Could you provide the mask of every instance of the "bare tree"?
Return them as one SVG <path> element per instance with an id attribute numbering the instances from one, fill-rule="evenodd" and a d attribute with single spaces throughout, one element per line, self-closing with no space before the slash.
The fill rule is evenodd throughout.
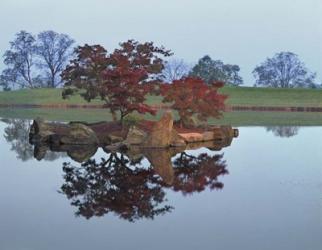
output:
<path id="1" fill-rule="evenodd" d="M 4 64 L 8 67 L 2 71 L 1 78 L 1 85 L 8 89 L 10 85 L 17 85 L 22 88 L 26 88 L 27 87 L 32 88 L 37 87 L 41 84 L 40 75 L 34 75 L 35 59 L 35 52 L 36 48 L 35 39 L 33 35 L 25 31 L 20 31 L 16 36 L 15 40 L 10 42 L 10 49 L 4 53 Z"/>
<path id="2" fill-rule="evenodd" d="M 190 69 L 189 65 L 185 63 L 182 59 L 175 59 L 168 61 L 165 65 L 162 75 L 163 80 L 167 82 L 171 82 L 175 80 L 178 80 L 189 74 Z"/>
<path id="3" fill-rule="evenodd" d="M 46 69 L 47 81 L 47 87 L 57 87 L 62 82 L 60 76 L 60 75 L 70 58 L 72 53 L 72 46 L 75 41 L 65 34 L 60 34 L 53 31 L 44 31 L 37 35 L 37 41 L 36 52 L 40 58 L 39 67 Z"/>
<path id="4" fill-rule="evenodd" d="M 316 74 L 312 73 L 305 67 L 304 63 L 300 61 L 297 55 L 291 52 L 280 52 L 273 57 L 268 59 L 254 69 L 253 74 L 256 79 L 256 85 L 260 85 L 272 87 L 288 88 L 297 87 L 313 87 L 317 85 L 314 82 Z"/>

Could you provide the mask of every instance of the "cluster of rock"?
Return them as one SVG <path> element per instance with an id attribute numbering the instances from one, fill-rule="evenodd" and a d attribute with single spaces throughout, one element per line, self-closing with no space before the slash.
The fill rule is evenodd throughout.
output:
<path id="1" fill-rule="evenodd" d="M 142 153 L 154 161 L 152 158 L 156 159 L 157 154 L 152 157 L 148 149 L 171 149 L 168 153 L 171 155 L 189 149 L 204 147 L 219 149 L 230 144 L 233 138 L 238 136 L 238 130 L 227 126 L 216 127 L 203 130 L 184 130 L 174 127 L 172 112 L 165 112 L 161 119 L 157 122 L 147 123 L 142 122 L 130 127 L 122 126 L 116 123 L 101 123 L 89 124 L 77 122 L 66 124 L 46 122 L 40 119 L 36 119 L 33 123 L 30 130 L 30 142 L 35 145 L 35 157 L 40 160 L 47 150 L 67 152 L 70 156 L 78 161 L 82 161 L 88 158 L 95 153 L 98 147 L 102 147 L 108 151 L 126 150 L 131 154 Z"/>

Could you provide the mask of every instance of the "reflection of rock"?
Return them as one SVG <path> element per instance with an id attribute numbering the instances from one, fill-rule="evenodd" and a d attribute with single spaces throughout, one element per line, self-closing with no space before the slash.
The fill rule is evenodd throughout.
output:
<path id="1" fill-rule="evenodd" d="M 153 167 L 154 171 L 160 176 L 165 183 L 169 185 L 172 184 L 174 176 L 172 164 L 171 159 L 177 152 L 173 150 L 169 149 L 143 149 L 142 153 L 149 161 Z"/>
<path id="2" fill-rule="evenodd" d="M 45 156 L 47 152 L 49 149 L 47 145 L 39 145 L 39 144 L 35 146 L 34 149 L 34 158 L 38 160 L 38 161 L 42 160 Z"/>
<path id="3" fill-rule="evenodd" d="M 93 156 L 94 156 L 97 150 L 97 146 L 91 145 L 78 145 L 70 147 L 67 146 L 67 145 L 63 145 L 65 146 L 62 146 L 61 150 L 66 150 L 68 156 L 72 158 L 74 160 L 81 163 L 87 160 Z M 67 147 L 68 147 L 67 149 L 63 149 Z"/>
<path id="4" fill-rule="evenodd" d="M 222 140 L 218 140 L 202 142 L 189 143 L 186 148 L 186 150 L 193 150 L 201 148 L 207 148 L 210 150 L 214 151 L 218 151 L 225 147 L 226 147 L 230 146 L 233 138 L 231 138 L 227 137 Z"/>
<path id="5" fill-rule="evenodd" d="M 214 151 L 218 151 L 225 147 L 230 146 L 233 138 L 231 137 L 226 137 L 222 140 L 216 140 L 201 142 L 190 143 L 182 147 L 158 148 L 150 148 L 138 146 L 132 146 L 128 149 L 124 151 L 119 151 L 126 155 L 131 161 L 135 161 L 144 157 L 149 161 L 154 170 L 162 179 L 166 184 L 171 185 L 173 182 L 173 178 L 174 174 L 172 165 L 171 158 L 178 154 L 183 152 L 186 150 L 194 150 L 202 148 L 207 148 Z M 109 150 L 105 150 L 105 152 L 109 153 Z"/>
<path id="6" fill-rule="evenodd" d="M 74 160 L 78 162 L 83 162 L 89 159 L 95 154 L 97 150 L 97 146 L 93 145 L 52 145 L 44 144 L 46 143 L 40 144 L 39 143 L 34 146 L 34 157 L 38 160 L 42 160 L 48 153 L 49 152 L 66 152 L 69 157 Z"/>

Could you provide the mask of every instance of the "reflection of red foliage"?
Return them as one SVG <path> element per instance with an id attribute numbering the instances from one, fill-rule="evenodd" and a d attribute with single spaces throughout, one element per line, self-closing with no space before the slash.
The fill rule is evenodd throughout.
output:
<path id="1" fill-rule="evenodd" d="M 224 155 L 218 155 L 210 156 L 205 153 L 199 155 L 198 157 L 190 156 L 184 153 L 182 153 L 180 157 L 175 160 L 173 164 L 174 165 L 175 177 L 173 185 L 173 191 L 180 191 L 184 194 L 203 191 L 207 186 L 211 189 L 219 189 L 223 188 L 223 184 L 217 180 L 217 177 L 223 175 L 228 174 L 226 167 L 226 162 L 222 159 Z"/>
<path id="2" fill-rule="evenodd" d="M 126 158 L 117 156 L 117 154 L 111 154 L 107 160 L 103 159 L 101 163 L 97 163 L 95 160 L 90 160 L 82 164 L 81 167 L 75 167 L 66 162 L 63 167 L 65 183 L 61 188 L 61 191 L 66 194 L 67 198 L 72 200 L 72 205 L 77 206 L 79 211 L 75 214 L 90 218 L 93 216 L 102 216 L 109 212 L 114 212 L 122 218 L 131 221 L 141 218 L 154 218 L 154 216 L 165 213 L 171 210 L 171 206 L 158 207 L 164 200 L 165 194 L 159 183 L 159 178 L 155 176 L 151 170 L 136 168 L 132 169 L 126 166 L 129 162 Z"/>
<path id="3" fill-rule="evenodd" d="M 175 80 L 172 84 L 162 85 L 161 88 L 161 93 L 164 97 L 163 102 L 171 103 L 171 108 L 178 111 L 180 118 L 181 124 L 184 120 L 191 119 L 193 115 L 196 115 L 198 119 L 202 121 L 206 121 L 208 117 L 212 117 L 217 118 L 221 116 L 221 112 L 224 110 L 225 106 L 224 102 L 227 96 L 218 93 L 218 88 L 221 88 L 224 84 L 221 82 L 216 82 L 210 85 L 208 85 L 202 80 L 198 78 L 187 77 L 179 80 Z"/>
<path id="4" fill-rule="evenodd" d="M 201 154 L 196 157 L 182 153 L 180 157 L 173 162 L 174 168 L 174 180 L 172 184 L 166 184 L 160 177 L 156 175 L 153 168 L 145 169 L 140 167 L 140 160 L 137 162 L 131 162 L 123 155 L 112 153 L 109 158 L 97 164 L 95 160 L 90 160 L 82 164 L 78 167 L 74 166 L 69 163 L 64 163 L 63 167 L 65 183 L 62 185 L 61 190 L 68 198 L 72 200 L 71 204 L 79 209 L 76 213 L 89 219 L 94 216 L 102 216 L 107 213 L 114 212 L 122 218 L 130 221 L 134 221 L 141 218 L 148 218 L 153 219 L 154 217 L 171 211 L 173 209 L 168 205 L 162 205 L 166 200 L 165 188 L 171 188 L 175 191 L 180 191 L 184 194 L 189 194 L 204 191 L 208 186 L 211 190 L 223 188 L 223 184 L 217 180 L 218 176 L 228 174 L 225 161 L 222 159 L 223 155 L 208 156 L 207 154 Z"/>

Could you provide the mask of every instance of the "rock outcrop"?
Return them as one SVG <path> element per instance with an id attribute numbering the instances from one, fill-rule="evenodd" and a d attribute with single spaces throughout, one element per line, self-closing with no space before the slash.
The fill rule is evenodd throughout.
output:
<path id="1" fill-rule="evenodd" d="M 66 135 L 62 136 L 60 139 L 61 144 L 69 144 L 84 145 L 89 145 L 96 144 L 100 143 L 94 131 L 89 127 L 83 124 L 79 123 L 74 123 L 70 125 L 70 132 Z"/>
<path id="2" fill-rule="evenodd" d="M 89 124 L 77 122 L 73 122 L 68 124 L 54 123 L 46 122 L 40 119 L 36 119 L 30 129 L 30 142 L 33 144 L 47 144 L 51 147 L 60 147 L 60 145 L 91 145 L 107 147 L 111 150 L 128 149 L 134 146 L 138 146 L 142 148 L 168 148 L 172 147 L 187 148 L 189 144 L 202 142 L 221 141 L 226 141 L 238 136 L 238 130 L 233 129 L 229 126 L 224 126 L 213 128 L 203 129 L 199 128 L 185 129 L 174 127 L 173 117 L 171 112 L 165 112 L 159 121 L 154 122 L 142 121 L 131 127 L 123 126 L 119 123 L 108 122 L 104 123 Z M 92 153 L 93 149 L 85 152 L 82 148 L 80 154 L 76 158 L 80 159 L 85 158 Z M 84 157 L 80 155 L 84 152 Z M 39 152 L 40 157 L 43 155 Z"/>
<path id="3" fill-rule="evenodd" d="M 169 147 L 172 141 L 173 129 L 173 120 L 172 113 L 168 111 L 164 113 L 162 117 L 159 121 L 155 123 L 147 138 L 143 144 L 144 146 L 149 147 L 160 148 Z"/>
<path id="4" fill-rule="evenodd" d="M 141 129 L 137 128 L 136 126 L 132 126 L 129 130 L 129 131 L 126 138 L 124 142 L 124 144 L 129 145 L 140 145 L 144 143 L 148 136 L 146 132 Z"/>

